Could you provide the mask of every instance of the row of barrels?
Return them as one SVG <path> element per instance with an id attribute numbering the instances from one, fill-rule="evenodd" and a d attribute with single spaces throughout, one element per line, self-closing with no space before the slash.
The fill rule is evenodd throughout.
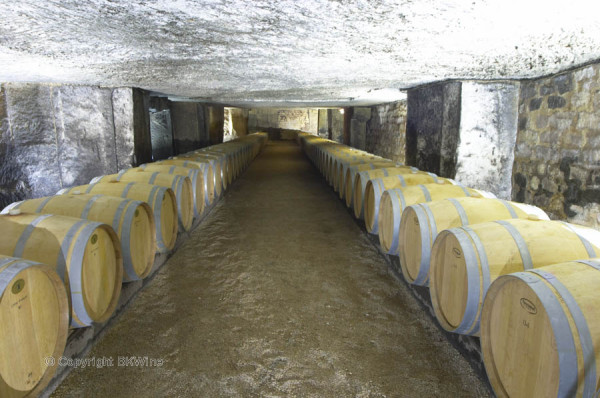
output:
<path id="1" fill-rule="evenodd" d="M 58 358 L 63 354 L 70 328 L 80 328 L 107 321 L 116 309 L 123 283 L 144 279 L 152 271 L 156 253 L 169 253 L 174 247 L 179 231 L 189 231 L 193 224 L 257 155 L 267 142 L 267 134 L 257 133 L 227 143 L 216 145 L 123 171 L 113 175 L 95 178 L 90 184 L 61 190 L 54 196 L 26 200 L 14 203 L 5 208 L 0 216 L 0 301 L 0 397 L 36 396 L 49 382 L 58 366 L 57 362 L 46 361 L 48 357 Z"/>
<path id="2" fill-rule="evenodd" d="M 382 251 L 398 256 L 404 278 L 411 284 L 429 287 L 432 305 L 437 319 L 444 329 L 451 332 L 480 337 L 483 360 L 491 384 L 498 397 L 597 397 L 599 391 L 600 371 L 600 294 L 600 232 L 594 229 L 549 219 L 546 213 L 536 207 L 495 198 L 492 194 L 462 186 L 451 180 L 396 163 L 337 143 L 307 134 L 298 134 L 298 141 L 304 151 L 358 218 L 364 219 L 368 232 L 378 235 Z"/>

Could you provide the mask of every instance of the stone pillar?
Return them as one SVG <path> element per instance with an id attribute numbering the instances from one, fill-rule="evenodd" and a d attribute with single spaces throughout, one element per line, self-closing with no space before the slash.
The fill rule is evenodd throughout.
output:
<path id="1" fill-rule="evenodd" d="M 321 137 L 327 138 L 329 134 L 329 127 L 328 110 L 326 109 L 318 109 L 318 135 Z"/>
<path id="2" fill-rule="evenodd" d="M 208 132 L 210 145 L 213 145 L 223 143 L 224 133 L 223 126 L 224 128 L 224 106 L 220 105 L 212 105 L 206 107 L 208 111 L 208 116 L 207 120 L 208 124 Z"/>
<path id="3" fill-rule="evenodd" d="M 327 127 L 328 125 L 327 134 L 327 138 L 331 140 L 333 139 L 333 110 L 331 109 L 327 109 Z"/>
<path id="4" fill-rule="evenodd" d="M 129 88 L 102 88 L 95 86 L 7 83 L 0 85 L 0 194 L 0 208 L 17 200 L 52 195 L 61 188 L 86 184 L 95 176 L 115 173 L 119 170 L 134 165 L 134 157 L 144 159 L 149 148 L 149 131 L 146 127 L 149 116 L 144 104 L 146 93 L 141 90 Z"/>
<path id="5" fill-rule="evenodd" d="M 191 151 L 209 145 L 209 140 L 206 128 L 205 115 L 205 108 L 198 103 L 194 102 L 171 102 L 174 150 L 175 154 L 179 154 Z"/>
<path id="6" fill-rule="evenodd" d="M 461 82 L 447 82 L 414 88 L 408 91 L 408 102 L 406 135 L 406 159 L 408 164 L 444 177 L 454 178 L 466 186 L 490 191 L 502 198 L 509 199 L 511 195 L 511 178 L 518 117 L 518 82 L 485 82 L 463 81 Z"/>
<path id="7" fill-rule="evenodd" d="M 249 111 L 248 109 L 235 108 L 231 108 L 231 117 L 233 128 L 236 132 L 238 137 L 242 137 L 248 135 Z"/>
<path id="8" fill-rule="evenodd" d="M 455 179 L 466 186 L 482 189 L 492 192 L 501 198 L 510 200 L 512 187 L 512 172 L 517 131 L 519 87 L 519 83 L 509 82 L 482 83 L 478 82 L 463 82 L 461 96 L 461 115 L 459 135 L 460 139 L 456 150 L 456 168 Z"/>
<path id="9" fill-rule="evenodd" d="M 331 139 L 336 142 L 343 143 L 344 141 L 344 126 L 345 120 L 344 116 L 340 111 L 340 109 L 333 109 L 332 112 L 332 121 L 331 125 L 332 133 Z"/>
<path id="10" fill-rule="evenodd" d="M 132 89 L 133 103 L 133 123 L 135 148 L 134 151 L 134 162 L 136 166 L 145 163 L 152 162 L 152 149 L 150 127 L 149 102 L 149 92 L 140 89 L 134 88 Z"/>
<path id="11" fill-rule="evenodd" d="M 343 117 L 343 139 L 342 143 L 346 145 L 351 145 L 351 122 L 354 109 L 353 107 L 345 107 L 347 108 L 343 108 L 344 112 Z"/>
<path id="12" fill-rule="evenodd" d="M 366 137 L 367 123 L 371 117 L 371 108 L 363 107 L 354 107 L 350 124 L 351 146 L 358 149 L 365 150 L 366 148 Z"/>
<path id="13" fill-rule="evenodd" d="M 171 118 L 170 104 L 167 98 L 163 97 L 150 97 L 150 127 L 152 146 L 152 156 L 154 161 L 169 158 L 167 157 L 174 155 L 173 144 L 173 134 Z"/>
<path id="14" fill-rule="evenodd" d="M 456 159 L 455 154 L 460 118 L 460 82 L 449 82 L 418 87 L 408 90 L 407 103 L 406 150 L 406 160 L 407 164 L 450 178 L 454 177 Z"/>

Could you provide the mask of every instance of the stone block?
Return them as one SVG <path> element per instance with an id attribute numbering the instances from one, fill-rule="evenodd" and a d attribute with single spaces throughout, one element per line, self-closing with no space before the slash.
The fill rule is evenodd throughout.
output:
<path id="1" fill-rule="evenodd" d="M 595 77 L 596 73 L 595 68 L 591 65 L 575 71 L 573 73 L 573 78 L 576 82 L 580 82 L 587 81 Z"/>
<path id="2" fill-rule="evenodd" d="M 545 129 L 548 125 L 548 118 L 547 114 L 539 114 L 535 119 L 535 128 L 538 129 Z"/>
<path id="3" fill-rule="evenodd" d="M 540 86 L 539 91 L 541 96 L 547 96 L 547 95 L 555 93 L 557 90 L 557 89 L 554 84 L 550 81 L 545 83 Z"/>
<path id="4" fill-rule="evenodd" d="M 528 107 L 529 111 L 534 111 L 539 109 L 540 108 L 543 101 L 543 98 L 537 97 L 539 98 L 533 98 L 529 101 L 529 105 Z"/>
<path id="5" fill-rule="evenodd" d="M 547 100 L 548 108 L 551 109 L 561 108 L 565 106 L 566 105 L 566 101 L 563 97 L 559 96 L 549 96 Z"/>
<path id="6" fill-rule="evenodd" d="M 521 84 L 521 88 L 520 97 L 524 100 L 534 97 L 538 95 L 538 89 L 537 85 L 533 82 L 524 82 Z"/>
<path id="7" fill-rule="evenodd" d="M 573 88 L 573 77 L 571 73 L 565 73 L 554 78 L 554 84 L 557 88 L 559 94 L 563 94 L 572 90 Z"/>

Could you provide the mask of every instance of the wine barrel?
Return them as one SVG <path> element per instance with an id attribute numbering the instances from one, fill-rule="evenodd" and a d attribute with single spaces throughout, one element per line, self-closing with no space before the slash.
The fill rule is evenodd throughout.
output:
<path id="1" fill-rule="evenodd" d="M 378 232 L 380 244 L 386 253 L 397 255 L 399 254 L 399 234 L 400 222 L 402 213 L 407 206 L 414 204 L 449 198 L 464 197 L 493 197 L 493 194 L 457 185 L 441 184 L 423 184 L 425 185 L 408 186 L 404 188 L 398 188 L 384 191 L 381 197 L 379 206 L 378 225 Z"/>
<path id="2" fill-rule="evenodd" d="M 600 254 L 600 232 L 557 221 L 511 219 L 484 223 L 450 229 L 440 232 L 432 247 L 430 269 L 430 294 L 436 317 L 443 328 L 456 333 L 474 335 L 479 335 L 481 307 L 490 283 L 501 275 L 578 259 L 593 258 Z"/>
<path id="3" fill-rule="evenodd" d="M 67 295 L 62 281 L 52 267 L 27 260 L 0 255 L 0 344 L 2 355 L 0 355 L 0 396 L 8 398 L 18 398 L 28 396 L 36 396 L 46 387 L 53 376 L 58 365 L 58 359 L 63 353 L 66 343 L 69 324 L 69 308 Z M 47 358 L 56 358 L 52 364 Z"/>
<path id="4" fill-rule="evenodd" d="M 29 214 L 14 210 L 8 215 L 0 215 L 0 228 L 2 235 L 0 242 L 0 254 L 51 264 L 62 279 L 70 299 L 71 327 L 75 328 L 88 326 L 95 322 L 102 322 L 108 319 L 116 307 L 121 290 L 123 271 L 120 243 L 116 234 L 109 225 L 71 217 L 47 214 Z"/>
<path id="5" fill-rule="evenodd" d="M 481 345 L 484 363 L 491 384 L 497 397 L 576 397 L 593 398 L 598 396 L 597 388 L 600 374 L 600 322 L 598 318 L 600 275 L 600 258 L 590 260 L 582 260 L 551 265 L 542 268 L 501 276 L 491 284 L 484 302 L 481 321 Z"/>
<path id="6" fill-rule="evenodd" d="M 156 243 L 157 251 L 161 253 L 169 252 L 175 245 L 178 231 L 177 216 L 177 208 L 175 195 L 171 189 L 154 185 L 133 182 L 127 183 L 114 181 L 107 183 L 98 183 L 87 185 L 73 187 L 60 190 L 56 195 L 73 194 L 100 194 L 117 197 L 133 199 L 147 203 L 152 209 L 154 217 L 156 236 Z"/>
<path id="7" fill-rule="evenodd" d="M 187 168 L 191 168 L 200 170 L 204 183 L 205 205 L 208 206 L 213 202 L 217 193 L 215 187 L 215 174 L 211 165 L 210 162 L 202 162 L 180 159 L 166 159 L 151 163 L 155 165 L 172 165 Z"/>
<path id="8" fill-rule="evenodd" d="M 355 216 L 360 219 L 364 219 L 364 200 L 367 182 L 372 179 L 392 176 L 400 174 L 404 175 L 409 174 L 424 174 L 432 176 L 436 174 L 421 171 L 416 168 L 408 166 L 403 166 L 401 167 L 395 167 L 361 171 L 356 174 L 353 184 L 353 201 L 352 203 Z"/>
<path id="9" fill-rule="evenodd" d="M 156 172 L 187 177 L 190 179 L 192 185 L 194 218 L 197 218 L 201 216 L 204 211 L 205 199 L 203 176 L 202 178 L 201 169 L 181 167 L 173 165 L 169 166 L 168 165 L 151 163 L 152 164 L 143 164 L 138 167 L 141 169 L 150 172 Z"/>
<path id="10" fill-rule="evenodd" d="M 402 272 L 407 281 L 413 284 L 427 286 L 429 281 L 429 269 L 431 248 L 439 231 L 467 225 L 506 219 L 519 218 L 525 219 L 534 216 L 542 219 L 549 220 L 547 214 L 537 207 L 496 199 L 462 197 L 464 198 L 452 198 L 407 206 L 401 217 L 399 235 L 399 249 Z"/>
<path id="11" fill-rule="evenodd" d="M 362 154 L 357 156 L 353 156 L 349 158 L 339 158 L 334 166 L 334 173 L 333 186 L 335 191 L 342 195 L 345 190 L 345 184 L 344 179 L 347 169 L 352 166 L 377 162 L 382 160 L 382 158 L 377 156 L 371 155 L 364 155 Z"/>
<path id="12" fill-rule="evenodd" d="M 408 169 L 410 168 L 399 163 L 398 163 L 387 160 L 379 161 L 354 165 L 347 168 L 343 181 L 342 180 L 343 189 L 340 189 L 340 197 L 345 200 L 347 207 L 352 208 L 354 196 L 354 180 L 357 173 L 362 171 L 380 169 L 395 167 L 402 167 Z"/>
<path id="13" fill-rule="evenodd" d="M 401 174 L 380 178 L 375 178 L 367 181 L 364 196 L 362 210 L 367 231 L 373 234 L 378 234 L 378 222 L 379 206 L 382 194 L 385 190 L 405 187 L 414 185 L 435 183 L 442 184 L 451 184 L 455 183 L 451 180 L 439 177 L 433 174 L 417 173 L 412 173 L 408 174 Z M 359 207 L 354 208 L 356 218 L 360 218 L 361 215 Z"/>
<path id="14" fill-rule="evenodd" d="M 244 160 L 241 147 L 235 143 L 230 142 L 217 145 L 215 145 L 196 151 L 196 153 L 201 153 L 205 152 L 219 154 L 225 156 L 228 162 L 228 183 L 231 183 L 241 172 L 243 166 Z"/>
<path id="15" fill-rule="evenodd" d="M 232 182 L 233 178 L 233 172 L 234 166 L 232 157 L 217 150 L 212 150 L 210 146 L 202 149 L 191 152 L 192 153 L 181 155 L 186 156 L 199 157 L 197 156 L 215 158 L 221 164 L 222 174 L 222 179 L 223 189 L 227 189 L 228 185 Z"/>
<path id="16" fill-rule="evenodd" d="M 224 158 L 218 156 L 207 154 L 198 154 L 195 153 L 191 154 L 183 154 L 172 158 L 172 160 L 181 160 L 199 162 L 208 162 L 211 166 L 214 172 L 214 181 L 215 193 L 216 197 L 220 197 L 223 191 L 227 186 L 224 176 L 226 174 L 226 170 L 224 171 L 226 167 Z"/>
<path id="17" fill-rule="evenodd" d="M 128 282 L 145 278 L 150 272 L 154 263 L 156 248 L 156 229 L 152 210 L 147 203 L 136 200 L 119 198 L 100 194 L 68 194 L 28 200 L 14 203 L 5 208 L 1 214 L 5 214 L 12 209 L 18 209 L 23 212 L 61 215 L 91 220 L 110 225 L 119 237 L 122 249 L 124 271 L 123 276 L 123 281 Z"/>
<path id="18" fill-rule="evenodd" d="M 370 162 L 351 165 L 342 171 L 342 175 L 340 180 L 339 193 L 340 199 L 345 199 L 347 207 L 351 207 L 353 199 L 353 183 L 356 174 L 361 171 L 394 167 L 400 167 L 402 165 L 387 159 L 383 159 Z"/>
<path id="19" fill-rule="evenodd" d="M 122 182 L 138 182 L 170 188 L 174 192 L 177 205 L 179 226 L 182 230 L 187 231 L 191 229 L 193 222 L 193 190 L 190 178 L 177 175 L 172 175 L 159 172 L 148 172 L 138 168 L 131 169 L 123 170 L 117 174 L 96 177 L 90 181 L 90 184 L 115 181 Z"/>

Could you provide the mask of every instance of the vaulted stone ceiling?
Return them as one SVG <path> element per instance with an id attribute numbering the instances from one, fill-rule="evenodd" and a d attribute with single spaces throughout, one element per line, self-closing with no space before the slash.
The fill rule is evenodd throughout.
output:
<path id="1" fill-rule="evenodd" d="M 384 102 L 400 98 L 403 94 L 400 90 L 423 83 L 451 78 L 498 79 L 539 76 L 600 58 L 600 25 L 594 2 L 578 0 L 565 1 L 547 0 L 233 0 L 161 0 L 147 1 L 115 0 L 0 0 L 0 80 L 96 84 L 110 86 L 134 86 L 180 98 L 253 106 L 366 104 Z"/>

